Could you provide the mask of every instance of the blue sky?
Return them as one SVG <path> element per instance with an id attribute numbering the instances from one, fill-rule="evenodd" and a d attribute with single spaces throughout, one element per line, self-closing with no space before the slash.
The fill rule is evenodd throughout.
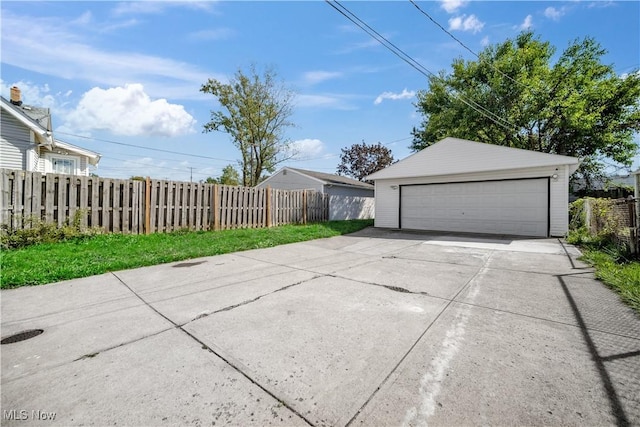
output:
<path id="1" fill-rule="evenodd" d="M 323 1 L 205 2 L 192 1 L 134 2 L 83 1 L 1 2 L 1 92 L 8 99 L 11 85 L 20 86 L 26 104 L 51 107 L 56 138 L 102 153 L 103 157 L 96 172 L 99 176 L 124 178 L 136 175 L 195 181 L 219 175 L 225 165 L 236 162 L 240 155 L 227 135 L 221 132 L 202 133 L 203 126 L 209 119 L 211 110 L 220 108 L 213 97 L 198 90 L 209 77 L 225 81 L 239 68 L 273 66 L 282 82 L 296 92 L 293 121 L 296 125 L 285 133 L 297 148 L 298 156 L 282 165 L 333 173 L 338 165 L 340 149 L 362 141 L 388 145 L 397 160 L 409 155 L 410 131 L 422 121 L 414 106 L 416 91 L 427 88 L 426 78 L 391 53 Z M 450 0 L 418 2 L 422 8 L 474 51 L 515 36 L 527 27 L 562 51 L 574 39 L 592 35 L 608 52 L 604 59 L 621 75 L 640 68 L 640 1 L 487 1 Z M 351 1 L 342 4 L 433 73 L 449 69 L 453 58 L 472 56 L 408 2 Z M 190 156 L 147 150 L 120 144 L 127 144 L 196 155 Z"/>

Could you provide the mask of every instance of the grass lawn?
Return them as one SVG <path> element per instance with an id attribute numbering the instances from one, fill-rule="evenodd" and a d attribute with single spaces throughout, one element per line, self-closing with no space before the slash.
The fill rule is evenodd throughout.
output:
<path id="1" fill-rule="evenodd" d="M 37 285 L 100 274 L 107 272 L 178 261 L 187 259 L 268 247 L 351 233 L 372 225 L 374 220 L 351 220 L 302 225 L 291 225 L 261 229 L 240 229 L 211 232 L 183 232 L 136 235 L 107 234 L 57 243 L 39 244 L 21 249 L 1 251 L 0 287 L 4 289 L 30 285 Z"/>
<path id="2" fill-rule="evenodd" d="M 598 279 L 619 293 L 623 301 L 630 305 L 636 312 L 640 314 L 640 262 L 635 261 L 626 263 L 618 263 L 613 255 L 603 251 L 585 248 L 582 249 L 583 255 L 582 260 L 594 266 L 596 271 L 595 274 Z"/>

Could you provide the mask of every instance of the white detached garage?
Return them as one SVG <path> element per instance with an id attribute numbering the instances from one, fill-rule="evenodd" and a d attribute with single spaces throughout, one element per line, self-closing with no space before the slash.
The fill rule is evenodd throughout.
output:
<path id="1" fill-rule="evenodd" d="M 518 149 L 453 138 L 446 138 L 366 178 L 375 181 L 375 226 L 383 228 L 514 235 L 543 237 L 564 235 L 568 229 L 568 211 L 569 177 L 577 168 L 580 162 L 577 158 Z"/>

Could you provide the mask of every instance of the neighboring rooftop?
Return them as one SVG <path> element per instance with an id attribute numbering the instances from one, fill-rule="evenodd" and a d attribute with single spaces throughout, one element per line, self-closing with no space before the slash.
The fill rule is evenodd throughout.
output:
<path id="1" fill-rule="evenodd" d="M 371 184 L 359 181 L 355 179 L 350 178 L 333 174 L 332 174 L 288 167 L 285 168 L 311 177 L 324 181 L 328 184 L 340 185 L 344 185 L 357 187 L 369 189 L 373 189 L 375 187 Z"/>
<path id="2" fill-rule="evenodd" d="M 45 145 L 50 149 L 59 148 L 67 150 L 87 157 L 90 164 L 97 165 L 101 157 L 99 153 L 53 138 L 52 127 L 51 113 L 49 108 L 37 107 L 23 104 L 19 88 L 15 87 L 11 87 L 11 99 L 8 100 L 0 95 L 0 103 L 5 110 L 15 118 L 33 131 L 38 143 Z"/>

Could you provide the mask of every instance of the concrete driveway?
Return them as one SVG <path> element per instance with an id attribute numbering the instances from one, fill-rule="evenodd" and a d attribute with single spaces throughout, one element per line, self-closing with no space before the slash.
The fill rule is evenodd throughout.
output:
<path id="1" fill-rule="evenodd" d="M 44 333 L 27 340 L 1 346 L 2 425 L 345 425 L 615 425 L 640 424 L 640 319 L 592 276 L 592 271 L 576 260 L 577 250 L 554 239 L 513 240 L 506 238 L 407 233 L 369 229 L 350 235 L 120 272 L 44 286 L 1 291 L 2 338 L 27 329 L 43 329 Z"/>

